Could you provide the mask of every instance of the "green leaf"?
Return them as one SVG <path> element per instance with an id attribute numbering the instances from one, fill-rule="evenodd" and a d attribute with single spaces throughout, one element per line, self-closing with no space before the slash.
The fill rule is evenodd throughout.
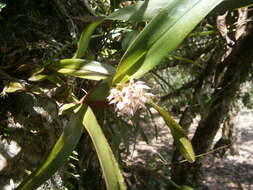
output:
<path id="1" fill-rule="evenodd" d="M 61 115 L 64 111 L 68 110 L 73 107 L 77 105 L 77 103 L 66 103 L 68 104 L 63 104 L 59 109 L 59 114 Z"/>
<path id="2" fill-rule="evenodd" d="M 187 161 L 191 162 L 191 163 L 195 161 L 195 154 L 192 146 L 184 130 L 168 113 L 162 108 L 157 105 L 151 101 L 150 103 L 154 109 L 156 109 L 161 116 L 162 116 L 170 130 L 174 140 L 175 144 L 179 151 L 180 151 Z"/>
<path id="3" fill-rule="evenodd" d="M 47 80 L 57 85 L 57 86 L 61 86 L 65 85 L 65 82 L 64 81 L 60 79 L 60 77 L 56 75 L 42 74 L 39 74 L 31 76 L 28 80 L 30 81 L 37 82 L 45 80 Z"/>
<path id="4" fill-rule="evenodd" d="M 182 190 L 195 190 L 189 186 L 183 185 L 182 186 L 181 185 L 179 189 Z"/>
<path id="5" fill-rule="evenodd" d="M 90 91 L 90 92 L 87 99 L 90 101 L 98 101 L 105 100 L 106 98 L 109 94 L 110 87 L 111 81 L 112 80 L 104 80 L 100 82 L 94 89 L 95 90 Z"/>
<path id="6" fill-rule="evenodd" d="M 156 15 L 165 7 L 169 4 L 171 3 L 171 1 L 165 0 L 147 0 L 143 2 L 141 1 L 140 1 L 135 4 L 118 10 L 114 12 L 105 19 L 117 20 L 130 21 L 135 22 L 148 21 L 150 20 Z"/>
<path id="7" fill-rule="evenodd" d="M 202 36 L 206 36 L 214 34 L 214 30 L 210 30 L 208 31 L 198 32 L 192 33 L 188 36 L 190 37 Z"/>
<path id="8" fill-rule="evenodd" d="M 25 85 L 18 81 L 10 81 L 3 89 L 2 93 L 4 94 L 9 93 L 13 93 L 17 91 L 25 91 L 27 90 L 25 86 Z"/>
<path id="9" fill-rule="evenodd" d="M 183 62 L 190 63 L 194 65 L 203 69 L 205 68 L 202 66 L 202 65 L 195 61 L 191 60 L 187 58 L 186 58 L 179 56 L 171 55 L 169 56 L 175 59 Z"/>
<path id="10" fill-rule="evenodd" d="M 55 63 L 51 65 L 49 67 L 59 73 L 66 75 L 71 76 L 88 79 L 93 80 L 97 80 L 108 79 L 106 78 L 111 77 L 114 75 L 115 71 L 114 67 L 108 64 L 105 64 L 94 61 L 89 61 L 82 59 L 61 59 L 59 63 Z"/>
<path id="11" fill-rule="evenodd" d="M 102 130 L 99 125 L 94 114 L 90 108 L 89 107 L 83 121 L 85 128 L 89 134 L 95 147 L 99 160 L 103 173 L 106 183 L 107 190 L 126 190 L 126 186 L 120 170 L 112 151 L 104 135 Z"/>
<path id="12" fill-rule="evenodd" d="M 214 9 L 215 12 L 224 12 L 224 11 L 237 9 L 242 7 L 251 6 L 253 5 L 253 1 L 251 0 L 224 0 L 221 4 Z"/>
<path id="13" fill-rule="evenodd" d="M 0 11 L 1 13 L 2 9 L 6 7 L 6 3 L 0 2 Z"/>
<path id="14" fill-rule="evenodd" d="M 49 76 L 44 74 L 36 74 L 34 75 L 33 75 L 29 78 L 27 79 L 30 81 L 36 82 L 48 79 Z"/>
<path id="15" fill-rule="evenodd" d="M 134 30 L 129 32 L 128 32 L 122 41 L 122 48 L 125 52 L 129 46 L 137 36 L 138 35 L 138 31 Z"/>
<path id="16" fill-rule="evenodd" d="M 82 32 L 81 36 L 78 42 L 78 47 L 76 52 L 74 56 L 73 55 L 74 60 L 76 58 L 82 58 L 84 55 L 88 47 L 91 36 L 94 31 L 99 24 L 103 22 L 103 19 L 101 19 L 96 21 L 95 21 L 88 25 L 86 29 Z"/>
<path id="17" fill-rule="evenodd" d="M 169 4 L 173 3 L 173 0 L 147 0 L 143 1 L 139 1 L 135 4 L 118 10 L 112 13 L 107 19 L 116 20 L 128 21 L 135 22 L 149 21 L 155 17 L 163 8 L 168 6 Z M 253 5 L 252 0 L 225 0 L 212 11 L 214 12 L 223 12 L 228 10 L 239 9 L 237 8 Z"/>
<path id="18" fill-rule="evenodd" d="M 50 154 L 37 170 L 36 170 L 23 182 L 17 187 L 17 190 L 30 190 L 35 189 L 45 182 L 48 179 L 58 170 L 72 152 L 75 147 L 77 144 L 81 136 L 83 128 L 83 120 L 86 113 L 87 115 L 87 106 L 83 105 L 79 108 L 79 109 L 77 113 L 72 115 L 70 119 L 70 123 L 64 130 L 62 134 L 54 146 Z"/>
<path id="19" fill-rule="evenodd" d="M 113 84 L 119 82 L 125 75 L 129 75 L 133 78 L 139 78 L 160 63 L 163 58 L 170 52 L 175 49 L 194 28 L 209 12 L 219 4 L 223 0 L 208 0 L 210 1 L 202 0 L 179 0 L 171 0 L 168 6 L 160 11 L 158 15 L 150 22 L 138 36 L 128 49 L 124 55 L 117 69 L 115 76 L 113 80 Z"/>

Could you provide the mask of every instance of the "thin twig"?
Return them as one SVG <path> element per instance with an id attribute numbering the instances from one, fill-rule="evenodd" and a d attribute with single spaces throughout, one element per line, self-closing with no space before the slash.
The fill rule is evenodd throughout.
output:
<path id="1" fill-rule="evenodd" d="M 222 149 L 229 147 L 231 145 L 225 145 L 223 146 L 222 146 L 218 148 L 212 150 L 205 153 L 200 154 L 195 156 L 197 158 L 205 156 L 213 153 Z M 175 164 L 179 164 L 187 162 L 187 160 L 185 159 L 177 162 L 169 163 L 164 164 L 167 166 L 170 166 Z"/>

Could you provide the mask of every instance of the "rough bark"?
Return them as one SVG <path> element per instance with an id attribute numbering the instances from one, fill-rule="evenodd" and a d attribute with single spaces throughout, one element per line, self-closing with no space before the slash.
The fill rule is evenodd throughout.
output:
<path id="1" fill-rule="evenodd" d="M 203 91 L 203 85 L 212 75 L 216 67 L 216 64 L 213 64 L 215 58 L 214 56 L 208 61 L 207 66 L 204 72 L 202 72 L 198 79 L 195 80 L 194 91 L 193 96 L 192 94 L 192 99 L 189 104 L 187 108 L 184 111 L 181 117 L 179 122 L 180 126 L 182 126 L 187 133 L 193 121 L 193 120 L 197 113 L 201 112 L 199 108 L 200 107 L 198 99 L 202 95 Z M 183 159 L 183 158 L 179 150 L 175 149 L 173 152 L 172 163 L 176 163 Z M 179 176 L 176 174 L 178 169 L 178 165 L 172 165 L 171 171 L 173 176 Z M 196 108 L 196 105 L 198 105 L 198 108 Z"/>
<path id="2" fill-rule="evenodd" d="M 235 136 L 234 135 L 234 122 L 235 118 L 239 112 L 238 101 L 235 101 L 231 106 L 230 110 L 225 119 L 223 123 L 222 130 L 222 135 L 219 140 L 215 143 L 214 148 L 214 149 L 218 149 L 221 147 L 225 147 L 215 153 L 216 156 L 223 157 L 227 151 L 228 150 L 230 149 L 231 154 L 235 154 L 236 150 L 233 146 L 233 145 L 236 140 Z"/>
<path id="3" fill-rule="evenodd" d="M 224 61 L 229 64 L 226 72 L 219 85 L 216 89 L 213 94 L 206 113 L 202 118 L 193 137 L 192 142 L 195 152 L 197 155 L 208 151 L 211 147 L 215 136 L 232 103 L 240 89 L 240 85 L 246 80 L 250 73 L 252 68 L 253 54 L 253 34 L 251 29 L 248 33 L 248 35 L 238 42 L 229 56 Z M 175 182 L 179 184 L 186 184 L 194 186 L 198 186 L 200 177 L 200 167 L 202 163 L 203 158 L 199 158 L 193 165 L 188 163 L 175 165 L 174 173 L 172 177 Z"/>

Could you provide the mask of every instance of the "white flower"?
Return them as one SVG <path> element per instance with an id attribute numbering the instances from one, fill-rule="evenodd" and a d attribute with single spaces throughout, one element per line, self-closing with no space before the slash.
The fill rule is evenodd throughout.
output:
<path id="1" fill-rule="evenodd" d="M 134 114 L 138 109 L 143 108 L 145 104 L 149 99 L 155 95 L 146 92 L 150 89 L 144 82 L 140 81 L 134 82 L 134 79 L 129 79 L 131 80 L 127 83 L 120 83 L 114 88 L 110 89 L 110 94 L 107 98 L 110 104 L 115 104 L 116 111 L 118 111 L 123 114 L 130 116 L 134 115 Z"/>

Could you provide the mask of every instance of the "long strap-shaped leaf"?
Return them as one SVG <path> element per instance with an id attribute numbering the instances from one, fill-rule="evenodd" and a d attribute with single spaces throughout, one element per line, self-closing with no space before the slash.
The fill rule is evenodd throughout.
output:
<path id="1" fill-rule="evenodd" d="M 106 79 L 113 76 L 115 72 L 115 68 L 109 64 L 105 64 L 95 61 L 86 60 L 82 59 L 75 59 L 71 58 L 73 59 L 63 59 L 58 62 L 54 64 L 50 65 L 50 68 L 62 74 L 76 77 L 81 78 L 93 80 L 101 80 Z"/>
<path id="2" fill-rule="evenodd" d="M 112 151 L 96 119 L 94 114 L 90 108 L 88 108 L 87 112 L 85 115 L 83 122 L 85 128 L 89 134 L 95 147 L 99 160 L 103 173 L 106 183 L 107 190 L 126 190 L 126 186 L 118 165 L 115 159 Z"/>
<path id="3" fill-rule="evenodd" d="M 150 103 L 153 107 L 153 108 L 157 110 L 160 115 L 162 116 L 165 121 L 167 125 L 170 129 L 172 135 L 176 146 L 183 155 L 187 161 L 192 162 L 196 161 L 195 160 L 195 154 L 193 150 L 192 146 L 184 130 L 168 113 L 162 108 L 157 105 L 151 101 Z"/>
<path id="4" fill-rule="evenodd" d="M 247 6 L 251 6 L 253 5 L 253 1 L 251 0 L 225 0 L 213 11 L 218 11 L 220 12 L 230 10 L 236 9 Z"/>
<path id="5" fill-rule="evenodd" d="M 122 59 L 120 64 L 117 69 L 116 74 L 113 80 L 114 84 L 118 82 L 126 75 L 132 76 L 134 78 L 139 78 L 161 62 L 162 59 L 171 51 L 176 48 L 197 24 L 214 8 L 219 4 L 222 0 L 176 0 L 171 0 L 168 6 L 160 11 L 158 15 L 150 22 L 138 36 L 136 40 L 132 43 L 124 55 Z"/>
<path id="6" fill-rule="evenodd" d="M 74 56 L 73 55 L 73 59 L 80 58 L 82 58 L 84 55 L 88 47 L 91 36 L 98 25 L 103 22 L 103 19 L 98 19 L 100 20 L 95 21 L 88 25 L 86 29 L 82 32 L 81 36 L 78 42 L 78 45 L 77 50 Z"/>
<path id="7" fill-rule="evenodd" d="M 165 7 L 172 1 L 168 0 L 146 0 L 144 1 L 139 1 L 133 5 L 117 10 L 107 17 L 107 19 L 116 20 L 130 21 L 137 22 L 148 21 L 150 20 L 156 15 Z"/>
<path id="8" fill-rule="evenodd" d="M 17 190 L 31 190 L 35 189 L 45 182 L 48 179 L 58 170 L 72 152 L 79 140 L 81 136 L 83 127 L 83 122 L 84 116 L 87 112 L 87 106 L 83 105 L 82 105 L 76 114 L 73 115 L 70 121 L 69 127 L 68 125 L 54 146 L 51 152 L 47 158 L 38 169 L 33 172 L 28 178 L 17 187 Z"/>
<path id="9" fill-rule="evenodd" d="M 131 21 L 135 22 L 148 21 L 155 17 L 163 8 L 168 6 L 173 1 L 169 0 L 146 0 L 144 1 L 139 1 L 133 5 L 120 9 L 114 12 L 110 15 L 109 15 L 108 19 L 115 20 Z M 236 9 L 241 7 L 248 6 L 253 4 L 252 0 L 225 0 L 213 10 L 216 12 L 219 12 Z"/>

